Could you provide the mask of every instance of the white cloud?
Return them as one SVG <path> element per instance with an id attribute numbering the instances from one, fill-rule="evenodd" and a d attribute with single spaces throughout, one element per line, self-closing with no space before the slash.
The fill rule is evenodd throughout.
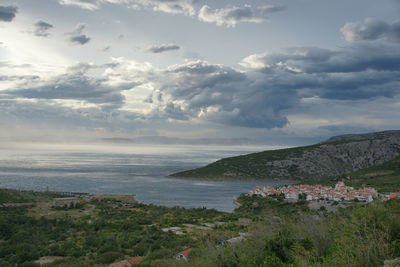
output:
<path id="1" fill-rule="evenodd" d="M 70 5 L 79 7 L 84 9 L 93 10 L 100 8 L 100 6 L 103 1 L 104 0 L 59 0 L 59 3 L 63 5 Z"/>
<path id="2" fill-rule="evenodd" d="M 200 9 L 198 16 L 199 20 L 210 23 L 214 23 L 219 26 L 223 26 L 234 27 L 238 23 L 243 22 L 247 22 L 260 23 L 266 21 L 271 13 L 272 13 L 284 10 L 286 8 L 283 6 L 277 6 L 267 5 L 254 8 L 250 5 L 246 5 L 242 7 L 235 6 L 212 10 L 209 6 L 205 5 Z"/>
<path id="3" fill-rule="evenodd" d="M 100 8 L 103 4 L 108 3 L 125 5 L 131 8 L 140 9 L 151 9 L 157 11 L 174 14 L 182 14 L 191 16 L 196 14 L 192 1 L 184 0 L 121 0 L 59 0 L 60 4 L 67 5 L 71 5 L 90 10 L 95 10 Z"/>

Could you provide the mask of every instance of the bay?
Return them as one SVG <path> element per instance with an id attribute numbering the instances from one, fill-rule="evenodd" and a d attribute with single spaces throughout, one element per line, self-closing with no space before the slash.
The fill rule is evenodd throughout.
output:
<path id="1" fill-rule="evenodd" d="M 234 207 L 233 201 L 235 197 L 250 190 L 256 185 L 270 185 L 274 186 L 284 184 L 277 182 L 251 182 L 213 181 L 165 178 L 171 173 L 199 167 L 224 157 L 235 156 L 279 147 L 241 146 L 232 147 L 224 146 L 155 145 L 65 145 L 32 144 L 0 148 L 0 188 L 8 188 L 26 190 L 44 191 L 48 189 L 52 191 L 88 192 L 95 195 L 110 194 L 135 194 L 138 201 L 148 204 L 162 205 L 170 207 L 177 206 L 188 208 L 201 207 L 212 208 L 222 211 L 232 211 Z"/>

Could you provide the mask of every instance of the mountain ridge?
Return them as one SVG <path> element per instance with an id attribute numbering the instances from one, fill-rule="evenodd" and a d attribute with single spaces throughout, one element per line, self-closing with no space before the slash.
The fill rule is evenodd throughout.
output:
<path id="1" fill-rule="evenodd" d="M 400 155 L 400 131 L 396 130 L 371 133 L 334 136 L 324 142 L 308 146 L 266 151 L 222 159 L 200 168 L 172 174 L 168 177 L 220 180 L 298 180 L 329 175 L 341 175 L 387 162 L 395 158 Z"/>

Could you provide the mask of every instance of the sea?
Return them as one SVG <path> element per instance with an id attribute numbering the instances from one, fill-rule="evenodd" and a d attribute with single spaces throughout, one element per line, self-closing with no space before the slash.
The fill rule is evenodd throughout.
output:
<path id="1" fill-rule="evenodd" d="M 135 198 L 141 203 L 159 205 L 171 207 L 178 206 L 188 208 L 206 208 L 229 212 L 234 209 L 234 199 L 241 194 L 247 192 L 257 185 L 267 185 L 276 186 L 285 184 L 278 182 L 248 182 L 216 181 L 166 178 L 166 176 L 173 173 L 203 166 L 222 158 L 267 150 L 281 148 L 269 146 L 203 146 L 179 145 L 95 144 L 90 145 L 52 144 L 30 144 L 0 147 L 0 188 L 7 188 L 23 190 L 77 192 L 87 192 L 94 195 L 115 194 L 136 194 Z"/>

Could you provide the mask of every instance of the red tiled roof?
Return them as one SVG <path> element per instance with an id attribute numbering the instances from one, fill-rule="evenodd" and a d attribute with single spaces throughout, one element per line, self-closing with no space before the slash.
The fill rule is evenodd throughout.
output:
<path id="1" fill-rule="evenodd" d="M 192 248 L 189 248 L 185 250 L 180 253 L 181 254 L 185 256 L 187 259 L 189 255 L 192 251 Z"/>

